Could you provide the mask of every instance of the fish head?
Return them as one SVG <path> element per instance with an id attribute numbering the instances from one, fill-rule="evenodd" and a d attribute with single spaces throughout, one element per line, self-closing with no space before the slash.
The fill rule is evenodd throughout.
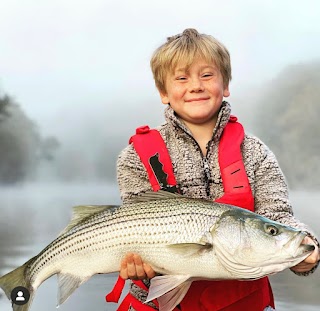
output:
<path id="1" fill-rule="evenodd" d="M 302 231 L 271 220 L 262 216 L 246 210 L 238 208 L 234 208 L 223 213 L 220 218 L 210 230 L 212 236 L 215 252 L 222 265 L 231 272 L 238 274 L 237 278 L 250 278 L 252 279 L 275 273 L 296 265 L 309 255 L 314 249 L 314 245 L 301 244 L 307 233 Z"/>

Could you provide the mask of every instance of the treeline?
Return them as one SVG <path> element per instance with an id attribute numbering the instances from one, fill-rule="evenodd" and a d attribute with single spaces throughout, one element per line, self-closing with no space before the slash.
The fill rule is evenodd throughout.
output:
<path id="1" fill-rule="evenodd" d="M 49 137 L 43 138 L 40 134 L 36 124 L 28 118 L 17 103 L 8 95 L 0 96 L 0 184 L 11 184 L 23 181 L 34 177 L 38 166 L 42 161 L 49 161 L 54 158 L 54 154 L 59 145 L 58 141 L 53 137 Z"/>
<path id="2" fill-rule="evenodd" d="M 266 143 L 276 155 L 278 160 L 291 188 L 317 190 L 320 186 L 320 167 L 319 163 L 320 143 L 320 123 L 318 119 L 320 112 L 320 61 L 307 64 L 300 64 L 289 66 L 274 78 L 253 94 L 251 88 L 249 96 L 244 96 L 246 103 L 242 106 L 247 118 L 253 117 L 252 126 L 252 131 Z M 86 181 L 97 180 L 108 180 L 114 182 L 116 178 L 116 160 L 119 152 L 127 143 L 132 131 L 126 134 L 108 128 L 107 120 L 94 132 L 82 131 L 77 139 L 67 140 L 63 137 L 63 144 L 53 137 L 42 137 L 36 124 L 28 118 L 17 103 L 9 95 L 0 96 L 0 183 L 14 183 L 38 177 L 42 180 Z"/>
<path id="3" fill-rule="evenodd" d="M 277 77 L 268 83 L 256 98 L 256 106 L 258 111 L 255 115 L 255 128 L 258 136 L 265 141 L 275 154 L 288 181 L 290 187 L 295 189 L 304 188 L 312 190 L 319 189 L 320 185 L 320 167 L 319 163 L 320 157 L 320 124 L 319 120 L 320 112 L 320 62 L 312 62 L 314 63 L 292 65 L 283 70 Z"/>

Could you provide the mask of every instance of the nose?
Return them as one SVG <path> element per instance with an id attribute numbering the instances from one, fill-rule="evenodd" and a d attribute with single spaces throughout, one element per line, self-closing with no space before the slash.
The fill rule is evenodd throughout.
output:
<path id="1" fill-rule="evenodd" d="M 190 80 L 190 82 L 189 91 L 192 92 L 199 93 L 197 92 L 202 92 L 204 89 L 203 83 L 200 78 L 196 77 L 195 77 Z"/>

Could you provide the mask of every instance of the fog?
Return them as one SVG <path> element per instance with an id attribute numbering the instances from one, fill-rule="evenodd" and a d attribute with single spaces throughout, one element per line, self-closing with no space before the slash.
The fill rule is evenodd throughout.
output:
<path id="1" fill-rule="evenodd" d="M 224 2 L 211 0 L 194 2 L 176 1 L 107 1 L 103 0 L 83 1 L 48 1 L 32 0 L 25 2 L 14 0 L 2 0 L 0 4 L 1 17 L 0 22 L 0 93 L 12 96 L 24 112 L 38 127 L 40 134 L 44 137 L 56 137 L 60 145 L 56 160 L 74 166 L 74 171 L 78 171 L 80 180 L 90 179 L 97 176 L 93 165 L 99 153 L 105 161 L 109 178 L 115 180 L 115 160 L 118 152 L 126 145 L 136 126 L 144 124 L 155 126 L 163 122 L 163 106 L 156 91 L 149 66 L 149 61 L 154 49 L 164 42 L 167 36 L 182 32 L 185 28 L 193 27 L 204 33 L 211 34 L 223 42 L 231 53 L 233 72 L 230 101 L 233 111 L 250 130 L 255 130 L 253 122 L 256 116 L 257 103 L 249 99 L 265 84 L 273 79 L 288 65 L 314 61 L 320 54 L 320 26 L 319 21 L 320 3 L 316 1 L 228 1 Z M 42 165 L 41 178 L 60 177 L 68 179 L 75 176 L 63 176 L 65 170 L 60 168 L 61 174 L 51 165 Z"/>

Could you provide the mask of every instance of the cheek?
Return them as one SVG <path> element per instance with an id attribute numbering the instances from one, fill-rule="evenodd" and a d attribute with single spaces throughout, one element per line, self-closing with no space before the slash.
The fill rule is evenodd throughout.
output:
<path id="1" fill-rule="evenodd" d="M 215 83 L 213 86 L 212 84 L 207 88 L 210 92 L 210 93 L 216 96 L 229 96 L 224 94 L 227 94 L 226 90 L 223 86 L 223 85 L 219 83 Z"/>
<path id="2" fill-rule="evenodd" d="M 174 87 L 173 87 L 169 93 L 170 98 L 177 100 L 182 98 L 184 94 L 184 92 L 183 88 L 182 88 L 178 86 Z"/>

